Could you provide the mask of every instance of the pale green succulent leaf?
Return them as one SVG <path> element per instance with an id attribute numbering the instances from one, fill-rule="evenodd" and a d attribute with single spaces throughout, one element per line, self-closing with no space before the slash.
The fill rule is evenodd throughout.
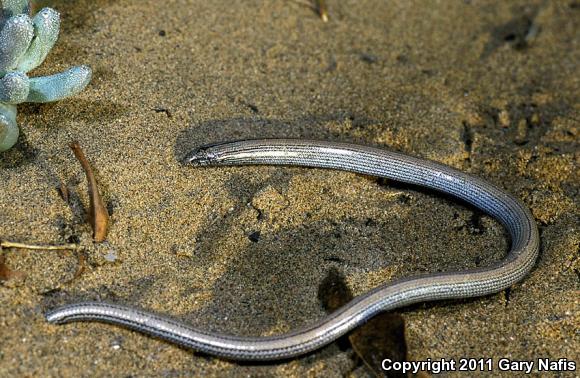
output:
<path id="1" fill-rule="evenodd" d="M 2 19 L 6 19 L 15 15 L 22 14 L 28 14 L 30 10 L 29 1 L 27 0 L 0 0 L 0 24 Z"/>
<path id="2" fill-rule="evenodd" d="M 34 37 L 26 53 L 21 57 L 20 62 L 17 67 L 17 71 L 28 72 L 39 66 L 43 62 L 58 39 L 60 26 L 60 16 L 58 12 L 50 8 L 44 8 L 32 18 L 34 29 Z"/>
<path id="3" fill-rule="evenodd" d="M 17 15 L 7 20 L 0 31 L 0 73 L 12 70 L 16 67 L 20 59 L 28 49 L 34 35 L 34 30 L 32 20 L 26 15 Z"/>
<path id="4" fill-rule="evenodd" d="M 26 102 L 48 102 L 57 101 L 75 95 L 84 89 L 90 81 L 92 73 L 91 69 L 87 66 L 78 66 L 61 73 L 49 76 L 33 78 L 30 79 L 30 90 Z"/>
<path id="5" fill-rule="evenodd" d="M 19 133 L 19 129 L 16 122 L 16 106 L 10 105 L 0 103 L 0 152 L 5 151 L 11 148 L 16 142 L 18 138 Z"/>
<path id="6" fill-rule="evenodd" d="M 17 104 L 26 101 L 29 93 L 29 79 L 26 74 L 18 72 L 11 72 L 0 79 L 0 101 L 9 104 Z"/>
<path id="7" fill-rule="evenodd" d="M 92 74 L 91 69 L 86 66 L 74 67 L 64 72 L 50 76 L 29 78 L 26 73 L 34 69 L 43 62 L 58 39 L 60 26 L 60 14 L 51 8 L 43 8 L 32 20 L 29 16 L 30 10 L 29 0 L 0 0 L 0 152 L 7 150 L 15 144 L 18 138 L 19 130 L 16 120 L 16 104 L 24 102 L 48 102 L 57 101 L 75 95 L 84 89 L 90 81 Z"/>

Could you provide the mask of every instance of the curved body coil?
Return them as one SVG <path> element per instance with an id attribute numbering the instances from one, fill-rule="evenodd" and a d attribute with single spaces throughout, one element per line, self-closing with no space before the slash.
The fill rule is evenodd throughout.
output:
<path id="1" fill-rule="evenodd" d="M 424 301 L 482 296 L 500 291 L 520 280 L 529 272 L 536 260 L 539 248 L 539 237 L 536 224 L 529 210 L 516 198 L 484 180 L 439 163 L 381 149 L 352 144 L 310 140 L 278 139 L 264 139 L 222 143 L 198 148 L 189 155 L 186 162 L 195 166 L 244 165 L 266 164 L 301 166 L 336 169 L 381 177 L 431 188 L 462 199 L 498 219 L 507 229 L 511 238 L 511 249 L 504 259 L 488 267 L 452 273 L 440 273 L 402 279 L 384 284 L 354 299 L 343 307 L 314 324 L 281 335 L 262 337 L 240 337 L 207 332 L 172 319 L 121 305 L 89 302 L 66 305 L 46 315 L 49 322 L 59 323 L 78 321 L 100 321 L 121 325 L 214 355 L 236 360 L 270 360 L 290 358 L 312 351 L 331 342 L 380 312 Z"/>

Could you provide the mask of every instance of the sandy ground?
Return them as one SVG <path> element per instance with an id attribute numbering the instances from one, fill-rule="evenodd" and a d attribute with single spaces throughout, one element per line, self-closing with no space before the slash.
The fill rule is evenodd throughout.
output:
<path id="1" fill-rule="evenodd" d="M 202 328 L 241 335 L 276 334 L 313 321 L 324 314 L 316 295 L 319 283 L 332 266 L 345 274 L 355 295 L 386 281 L 422 272 L 461 270 L 490 264 L 504 257 L 510 243 L 501 225 L 489 217 L 436 194 L 353 174 L 298 168 L 250 167 L 195 169 L 178 162 L 191 147 L 210 142 L 255 137 L 313 137 L 382 146 L 443 162 L 486 178 L 521 198 L 532 210 L 542 233 L 541 257 L 529 277 L 506 292 L 478 299 L 419 305 L 404 310 L 410 359 L 484 357 L 526 360 L 544 357 L 580 360 L 579 247 L 578 214 L 579 184 L 580 3 L 576 1 L 438 1 L 327 0 L 331 20 L 326 25 L 301 1 L 167 1 L 58 0 L 39 2 L 57 8 L 63 15 L 61 39 L 37 75 L 53 73 L 74 64 L 88 64 L 96 71 L 91 85 L 76 98 L 54 104 L 19 106 L 20 141 L 14 149 L 0 156 L 0 240 L 55 244 L 76 241 L 87 247 L 88 271 L 70 283 L 78 265 L 73 253 L 4 250 L 8 267 L 25 273 L 27 278 L 0 283 L 0 376 L 242 376 L 369 376 L 350 351 L 342 351 L 334 344 L 300 359 L 270 364 L 239 364 L 201 355 L 137 333 L 102 324 L 47 325 L 42 315 L 46 309 L 80 299 L 99 299 L 132 304 L 174 316 Z M 107 243 L 94 245 L 85 219 L 88 202 L 85 177 L 67 145 L 77 139 L 93 164 L 113 221 Z M 62 180 L 72 195 L 67 204 L 56 189 Z"/>

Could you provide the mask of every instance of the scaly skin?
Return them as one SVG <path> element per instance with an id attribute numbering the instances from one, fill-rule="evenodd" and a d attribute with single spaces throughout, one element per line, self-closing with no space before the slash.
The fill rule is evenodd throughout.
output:
<path id="1" fill-rule="evenodd" d="M 378 313 L 425 301 L 482 296 L 498 292 L 523 279 L 534 265 L 539 251 L 539 236 L 536 224 L 530 212 L 518 199 L 484 180 L 439 163 L 381 149 L 352 144 L 311 140 L 281 139 L 265 139 L 222 143 L 198 148 L 189 155 L 186 162 L 194 166 L 253 165 L 259 164 L 300 166 L 343 170 L 390 179 L 422 186 L 443 192 L 464 200 L 498 219 L 507 229 L 511 237 L 512 246 L 506 257 L 491 266 L 457 272 L 436 273 L 389 282 L 357 297 L 341 308 L 317 322 L 281 335 L 245 337 L 217 333 L 193 327 L 177 320 L 124 305 L 100 302 L 83 302 L 70 304 L 49 312 L 46 316 L 48 321 L 57 324 L 78 321 L 99 321 L 123 326 L 210 354 L 234 360 L 272 360 L 292 358 L 322 347 L 360 325 Z"/>

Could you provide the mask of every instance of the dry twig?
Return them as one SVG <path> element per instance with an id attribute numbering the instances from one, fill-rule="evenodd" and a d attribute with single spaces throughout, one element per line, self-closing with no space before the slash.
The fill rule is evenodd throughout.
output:
<path id="1" fill-rule="evenodd" d="M 109 218 L 107 210 L 99 193 L 96 180 L 92 169 L 79 144 L 75 141 L 70 144 L 70 147 L 81 164 L 86 175 L 88 183 L 88 189 L 90 201 L 90 207 L 89 211 L 90 221 L 94 233 L 93 237 L 96 242 L 101 242 L 105 240 L 107 235 Z"/>
<path id="2" fill-rule="evenodd" d="M 318 13 L 320 17 L 323 22 L 328 22 L 328 11 L 325 0 L 315 0 L 315 6 Z"/>
<path id="3" fill-rule="evenodd" d="M 62 199 L 67 203 L 69 203 L 70 199 L 70 194 L 65 182 L 61 178 L 60 183 L 60 184 L 57 188 L 58 191 L 61 196 Z"/>
<path id="4" fill-rule="evenodd" d="M 71 279 L 65 283 L 70 283 L 82 275 L 86 268 L 86 257 L 81 246 L 77 244 L 47 245 L 40 245 L 23 243 L 0 240 L 0 252 L 2 248 L 15 248 L 31 250 L 60 251 L 73 251 L 77 258 L 79 265 L 72 279 Z M 5 256 L 0 254 L 0 281 L 6 281 L 12 279 L 26 277 L 25 273 L 9 269 L 5 262 Z"/>
<path id="5" fill-rule="evenodd" d="M 328 22 L 329 19 L 328 14 L 328 9 L 325 0 L 294 0 L 293 2 L 302 6 L 308 7 L 309 8 L 317 13 L 323 22 Z"/>
<path id="6" fill-rule="evenodd" d="M 1 239 L 0 243 L 0 247 L 5 248 L 17 248 L 33 250 L 76 250 L 80 249 L 80 246 L 76 244 L 52 245 L 38 245 L 22 243 L 6 241 Z"/>

